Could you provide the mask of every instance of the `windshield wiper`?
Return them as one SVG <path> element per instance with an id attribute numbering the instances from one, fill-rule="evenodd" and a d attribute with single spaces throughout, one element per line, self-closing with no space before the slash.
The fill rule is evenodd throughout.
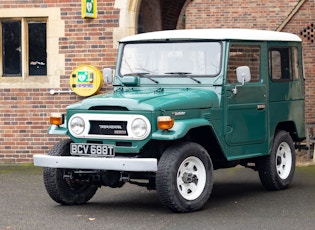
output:
<path id="1" fill-rule="evenodd" d="M 193 73 L 187 72 L 167 72 L 164 74 L 173 74 L 171 75 L 175 74 L 183 76 L 185 76 L 191 79 L 199 84 L 201 84 L 201 82 L 200 81 L 196 79 L 189 75 Z"/>
<path id="2" fill-rule="evenodd" d="M 123 77 L 126 76 L 138 76 L 147 78 L 153 82 L 157 84 L 159 83 L 159 82 L 155 80 L 148 76 L 145 76 L 151 73 L 147 72 L 136 72 L 134 73 L 128 73 L 123 75 Z"/>
<path id="3" fill-rule="evenodd" d="M 149 72 L 133 72 L 125 74 L 122 76 L 141 76 L 141 77 L 145 75 L 150 74 Z"/>

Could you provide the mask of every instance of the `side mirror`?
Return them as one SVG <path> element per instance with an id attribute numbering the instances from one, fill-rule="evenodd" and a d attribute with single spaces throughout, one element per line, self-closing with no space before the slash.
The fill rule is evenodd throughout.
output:
<path id="1" fill-rule="evenodd" d="M 113 72 L 111 68 L 103 68 L 102 72 L 103 76 L 104 83 L 107 84 L 111 84 L 113 81 Z"/>
<path id="2" fill-rule="evenodd" d="M 246 83 L 244 82 L 249 82 L 251 79 L 250 68 L 247 66 L 239 66 L 241 67 L 237 67 L 236 72 L 238 82 L 242 84 L 240 85 L 236 85 L 234 89 L 232 89 L 233 93 L 236 95 L 238 91 L 237 88 L 238 87 L 242 86 Z"/>
<path id="3" fill-rule="evenodd" d="M 251 80 L 251 76 L 250 69 L 248 66 L 239 66 L 241 67 L 237 67 L 236 71 L 237 77 L 238 82 L 244 85 L 245 82 L 249 82 Z"/>

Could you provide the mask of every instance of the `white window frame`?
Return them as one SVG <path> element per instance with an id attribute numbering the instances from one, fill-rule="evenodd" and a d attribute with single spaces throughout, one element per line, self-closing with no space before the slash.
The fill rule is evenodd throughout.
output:
<path id="1" fill-rule="evenodd" d="M 0 21 L 15 20 L 13 21 L 21 20 L 22 30 L 21 38 L 22 42 L 22 49 L 21 64 L 22 76 L 3 76 L 2 55 L 0 55 L 0 88 L 56 88 L 60 87 L 60 76 L 65 74 L 65 55 L 59 53 L 59 38 L 64 37 L 65 25 L 64 21 L 61 18 L 60 8 L 23 8 L 23 10 L 16 8 L 2 8 L 0 11 Z M 47 63 L 47 75 L 41 76 L 28 76 L 28 38 L 26 29 L 27 29 L 26 23 L 30 21 L 46 21 Z M 1 37 L 0 50 L 2 53 L 2 29 L 0 32 Z"/>

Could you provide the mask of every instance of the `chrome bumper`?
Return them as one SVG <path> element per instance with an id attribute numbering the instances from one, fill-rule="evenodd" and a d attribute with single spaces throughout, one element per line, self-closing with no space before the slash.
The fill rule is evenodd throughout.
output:
<path id="1" fill-rule="evenodd" d="M 121 171 L 142 172 L 157 172 L 157 159 L 153 158 L 125 158 L 119 157 L 115 158 L 85 157 L 63 156 L 53 156 L 38 154 L 33 155 L 34 165 L 37 166 L 55 168 L 82 169 L 107 170 Z"/>

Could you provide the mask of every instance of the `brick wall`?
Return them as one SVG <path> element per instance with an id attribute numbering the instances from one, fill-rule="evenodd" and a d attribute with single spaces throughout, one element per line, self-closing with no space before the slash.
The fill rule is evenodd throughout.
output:
<path id="1" fill-rule="evenodd" d="M 238 0 L 225 1 L 215 0 L 210 1 L 208 0 L 194 0 L 189 3 L 189 5 L 186 11 L 186 28 L 252 28 L 276 30 L 277 26 L 281 23 L 292 10 L 299 0 L 277 0 L 279 1 L 267 0 L 262 1 L 256 0 L 250 0 L 246 1 Z"/>
<path id="2" fill-rule="evenodd" d="M 40 89 L 36 88 L 24 89 L 16 89 L 12 83 L 12 88 L 0 89 L 0 163 L 32 162 L 32 154 L 43 153 L 48 153 L 49 149 L 62 137 L 47 134 L 49 116 L 51 112 L 64 112 L 66 106 L 82 99 L 82 98 L 74 94 L 59 94 L 51 95 L 48 88 Z M 65 75 L 60 76 L 60 90 L 69 90 L 69 78 L 70 74 L 75 67 L 82 64 L 91 64 L 100 69 L 107 67 L 114 67 L 115 63 L 116 51 L 113 47 L 113 28 L 118 27 L 119 19 L 119 11 L 114 8 L 114 0 L 98 0 L 98 14 L 97 19 L 81 19 L 81 1 L 69 1 L 71 0 L 59 1 L 47 0 L 29 1 L 31 4 L 26 1 L 6 1 L 0 0 L 0 7 L 9 9 L 16 8 L 24 8 L 37 7 L 44 8 L 57 7 L 61 9 L 61 17 L 65 24 L 65 36 L 59 39 L 59 43 L 60 53 L 65 54 Z M 110 88 L 103 87 L 102 91 L 110 90 Z"/>
<path id="3" fill-rule="evenodd" d="M 32 162 L 32 154 L 41 153 L 46 153 L 61 137 L 47 135 L 48 119 L 50 112 L 63 112 L 66 106 L 83 98 L 72 94 L 49 95 L 49 88 L 40 88 L 18 89 L 13 87 L 0 90 L 0 163 Z M 91 64 L 100 69 L 104 67 L 115 67 L 116 50 L 113 46 L 113 30 L 119 26 L 119 10 L 114 8 L 115 0 L 98 0 L 98 19 L 81 19 L 81 1 L 66 0 L 62 1 L 51 0 L 19 1 L 0 0 L 0 7 L 9 9 L 18 8 L 28 8 L 32 7 L 45 8 L 56 7 L 61 9 L 61 17 L 65 24 L 64 36 L 59 39 L 59 52 L 65 55 L 65 74 L 60 77 L 60 89 L 69 90 L 69 75 L 76 66 L 83 64 Z M 238 0 L 227 1 L 213 0 L 188 0 L 185 19 L 187 29 L 196 28 L 252 28 L 276 30 L 285 20 L 300 0 L 280 0 L 276 1 L 268 0 L 263 1 L 255 0 L 242 1 Z M 315 88 L 314 67 L 315 55 L 314 42 L 300 34 L 305 30 L 313 33 L 312 29 L 315 22 L 315 4 L 313 0 L 306 0 L 300 9 L 282 30 L 298 34 L 303 38 L 306 85 L 306 109 L 308 122 L 315 122 L 315 107 L 311 106 L 315 98 Z M 179 12 L 179 8 L 163 12 Z M 110 90 L 110 88 L 103 87 L 102 91 Z M 182 6 L 183 1 L 176 1 Z M 173 7 L 179 7 L 174 2 Z M 174 14 L 169 13 L 169 17 Z"/>

